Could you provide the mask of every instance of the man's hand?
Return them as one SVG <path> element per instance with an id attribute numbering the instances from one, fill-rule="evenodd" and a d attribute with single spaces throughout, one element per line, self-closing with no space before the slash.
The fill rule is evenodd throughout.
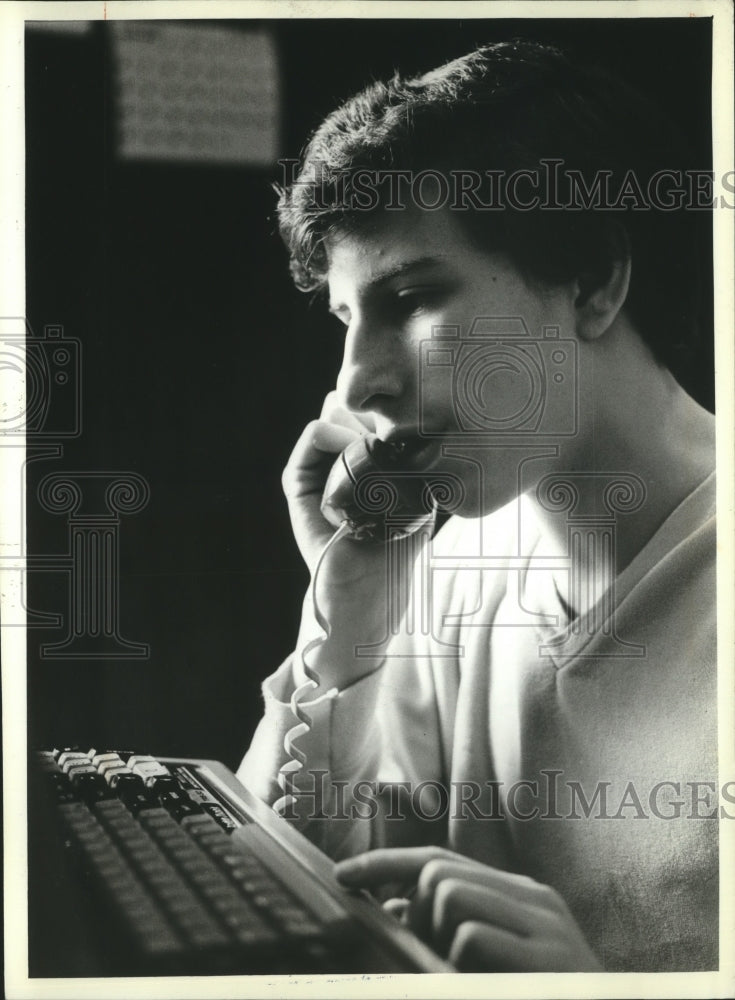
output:
<path id="1" fill-rule="evenodd" d="M 336 875 L 345 886 L 373 889 L 389 884 L 400 884 L 413 895 L 405 909 L 403 919 L 414 932 L 461 971 L 536 972 L 594 972 L 602 969 L 562 899 L 556 891 L 529 878 L 495 869 L 440 847 L 381 849 L 362 854 L 337 864 Z"/>
<path id="2" fill-rule="evenodd" d="M 372 429 L 372 424 L 367 415 L 360 419 L 338 403 L 335 392 L 330 392 L 325 398 L 320 418 L 311 422 L 306 426 L 294 448 L 282 476 L 282 485 L 289 507 L 294 534 L 301 553 L 311 573 L 324 546 L 334 533 L 334 526 L 328 523 L 321 513 L 320 506 L 327 475 L 339 453 L 352 442 Z"/>
<path id="3" fill-rule="evenodd" d="M 330 638 L 309 654 L 310 664 L 320 678 L 320 691 L 348 686 L 380 666 L 383 658 L 355 657 L 355 646 L 380 643 L 386 636 L 389 604 L 395 608 L 397 593 L 405 600 L 412 568 L 411 559 L 395 560 L 405 575 L 402 587 L 397 585 L 392 597 L 386 591 L 386 552 L 384 544 L 356 541 L 346 536 L 328 551 L 320 566 L 316 587 L 316 599 L 321 616 L 330 626 Z M 320 507 L 327 476 L 339 453 L 353 441 L 375 429 L 370 414 L 356 415 L 339 404 L 336 393 L 327 394 L 320 418 L 307 426 L 294 448 L 282 478 L 295 538 L 312 577 L 324 547 L 336 530 L 322 515 Z M 297 648 L 298 653 L 322 634 L 309 591 L 305 600 Z M 301 661 L 297 654 L 294 667 L 296 684 L 303 682 Z M 390 543 L 411 552 L 408 541 L 400 539 Z"/>

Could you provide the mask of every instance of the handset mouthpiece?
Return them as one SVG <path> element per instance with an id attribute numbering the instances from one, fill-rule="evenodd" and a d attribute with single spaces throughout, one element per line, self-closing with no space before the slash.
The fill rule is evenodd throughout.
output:
<path id="1" fill-rule="evenodd" d="M 346 522 L 354 540 L 385 541 L 388 520 L 390 524 L 392 537 L 399 537 L 413 533 L 431 518 L 434 506 L 426 477 L 411 469 L 406 447 L 403 442 L 383 442 L 372 433 L 352 442 L 341 454 L 333 466 L 326 483 L 321 505 L 322 515 L 337 528 Z"/>

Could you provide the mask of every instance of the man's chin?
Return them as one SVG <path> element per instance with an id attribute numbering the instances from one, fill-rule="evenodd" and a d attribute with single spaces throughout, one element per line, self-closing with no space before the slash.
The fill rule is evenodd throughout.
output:
<path id="1" fill-rule="evenodd" d="M 463 494 L 461 502 L 457 504 L 451 513 L 464 519 L 477 519 L 489 516 L 504 508 L 517 499 L 518 493 L 516 481 L 505 484 L 493 481 L 492 488 L 488 487 L 487 481 L 479 484 L 473 476 L 463 478 L 462 488 Z"/>
<path id="2" fill-rule="evenodd" d="M 493 478 L 484 462 L 480 462 L 474 457 L 466 459 L 444 453 L 439 455 L 430 468 L 429 480 L 435 480 L 432 488 L 438 507 L 446 513 L 469 519 L 481 518 L 497 511 L 512 501 L 517 494 L 517 477 L 511 477 L 512 482 L 506 482 L 507 476 Z"/>

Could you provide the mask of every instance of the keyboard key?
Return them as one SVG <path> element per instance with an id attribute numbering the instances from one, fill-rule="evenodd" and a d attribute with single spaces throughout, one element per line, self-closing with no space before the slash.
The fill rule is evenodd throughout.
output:
<path id="1" fill-rule="evenodd" d="M 221 917 L 234 913 L 237 914 L 242 914 L 242 898 L 232 887 L 225 884 L 224 886 L 218 885 L 212 885 L 204 890 L 204 894 L 211 908 Z"/>
<path id="2" fill-rule="evenodd" d="M 225 931 L 219 928 L 214 919 L 207 914 L 202 906 L 191 911 L 177 914 L 175 920 L 184 937 L 192 944 L 199 947 L 223 946 L 227 944 L 228 939 Z"/>
<path id="3" fill-rule="evenodd" d="M 175 955 L 182 951 L 180 942 L 171 929 L 158 917 L 144 918 L 135 923 L 135 931 L 139 944 L 146 955 L 150 957 L 159 957 Z"/>
<path id="4" fill-rule="evenodd" d="M 94 766 L 100 769 L 101 765 L 110 763 L 123 764 L 121 758 L 115 753 L 104 752 L 102 753 L 93 755 L 91 759 Z"/>
<path id="5" fill-rule="evenodd" d="M 59 804 L 71 803 L 76 801 L 78 797 L 70 781 L 66 775 L 59 771 L 58 773 L 45 776 L 47 780 L 49 789 L 53 799 Z"/>
<path id="6" fill-rule="evenodd" d="M 227 876 L 241 882 L 248 880 L 257 880 L 272 887 L 281 883 L 274 881 L 270 874 L 256 858 L 245 855 L 238 851 L 231 854 L 215 854 L 216 861 L 224 868 Z"/>
<path id="7" fill-rule="evenodd" d="M 177 789 L 162 792 L 158 797 L 161 804 L 176 820 L 181 820 L 185 817 L 202 813 L 202 807 L 198 804 L 192 801 L 190 797 L 183 792 Z"/>
<path id="8" fill-rule="evenodd" d="M 78 752 L 70 751 L 66 751 L 60 754 L 57 763 L 64 773 L 69 773 L 70 767 L 82 765 L 89 765 L 89 761 L 85 754 Z"/>
<path id="9" fill-rule="evenodd" d="M 97 774 L 96 770 L 92 764 L 86 759 L 83 762 L 79 761 L 71 761 L 65 766 L 65 770 L 70 779 L 79 774 Z"/>
<path id="10" fill-rule="evenodd" d="M 192 853 L 180 847 L 174 847 L 170 852 L 171 861 L 184 872 L 191 881 L 196 883 L 201 879 L 209 880 L 210 876 L 213 871 L 217 871 L 209 860 L 205 856 Z"/>
<path id="11" fill-rule="evenodd" d="M 220 866 L 225 867 L 229 865 L 235 865 L 242 859 L 243 855 L 235 850 L 227 837 L 223 833 L 224 841 L 216 839 L 211 835 L 207 835 L 196 839 L 203 850 L 215 860 Z"/>
<path id="12" fill-rule="evenodd" d="M 200 841 L 205 835 L 222 836 L 228 839 L 216 821 L 203 812 L 202 814 L 193 814 L 182 819 L 181 826 Z"/>
<path id="13" fill-rule="evenodd" d="M 203 807 L 206 811 L 217 823 L 222 829 L 230 832 L 238 828 L 238 824 L 226 812 L 223 807 L 216 803 L 210 803 L 208 802 L 203 804 Z"/>
<path id="14" fill-rule="evenodd" d="M 280 942 L 282 944 L 282 939 L 276 931 L 264 924 L 256 928 L 247 922 L 241 926 L 231 929 L 238 943 L 250 948 L 266 948 L 274 946 Z"/>
<path id="15" fill-rule="evenodd" d="M 113 780 L 119 776 L 130 773 L 122 762 L 116 763 L 104 763 L 99 766 L 98 771 L 104 778 L 110 787 L 114 787 Z"/>
<path id="16" fill-rule="evenodd" d="M 137 815 L 143 808 L 155 808 L 159 805 L 155 798 L 145 786 L 139 776 L 128 773 L 121 773 L 112 775 L 110 783 L 111 788 L 131 813 Z"/>
<path id="17" fill-rule="evenodd" d="M 87 802 L 95 802 L 102 799 L 108 798 L 112 793 L 103 778 L 94 770 L 93 773 L 76 774 L 72 776 L 71 782 L 78 795 Z"/>
<path id="18" fill-rule="evenodd" d="M 224 932 L 220 930 L 213 924 L 206 926 L 198 926 L 185 929 L 185 936 L 191 945 L 204 949 L 213 948 L 220 948 L 228 944 L 228 939 Z"/>
<path id="19" fill-rule="evenodd" d="M 125 807 L 115 798 L 111 798 L 107 800 L 99 802 L 95 805 L 95 811 L 100 814 L 105 815 L 125 815 L 126 813 Z"/>
<path id="20" fill-rule="evenodd" d="M 96 756 L 93 760 L 93 762 L 101 774 L 105 775 L 109 770 L 120 768 L 127 769 L 127 765 L 120 757 L 117 753 L 108 753 Z"/>
<path id="21" fill-rule="evenodd" d="M 261 915 L 249 908 L 242 908 L 221 914 L 222 922 L 239 943 L 251 947 L 269 947 L 284 941 L 275 928 L 262 919 Z"/>
<path id="22" fill-rule="evenodd" d="M 174 776 L 169 774 L 164 776 L 153 776 L 146 779 L 147 785 L 157 796 L 167 791 L 180 791 L 181 786 L 178 781 Z"/>
<path id="23" fill-rule="evenodd" d="M 139 817 L 140 824 L 145 828 L 150 830 L 154 829 L 175 827 L 175 824 L 168 812 L 160 807 L 149 809 Z"/>
<path id="24" fill-rule="evenodd" d="M 59 808 L 59 812 L 62 817 L 70 823 L 76 819 L 84 822 L 93 818 L 87 806 L 81 802 L 76 801 L 73 803 L 63 805 Z"/>
<path id="25" fill-rule="evenodd" d="M 127 763 L 129 768 L 142 779 L 146 781 L 152 778 L 170 776 L 169 769 L 152 757 L 147 755 L 135 755 L 130 757 Z"/>
<path id="26" fill-rule="evenodd" d="M 280 924 L 281 930 L 291 936 L 303 939 L 319 938 L 323 937 L 324 933 L 323 929 L 318 925 L 312 921 L 298 919 L 285 921 Z"/>
<path id="27" fill-rule="evenodd" d="M 157 804 L 156 800 L 151 795 L 147 789 L 125 788 L 120 794 L 121 799 L 134 816 L 138 816 L 142 810 L 156 808 Z"/>
<path id="28" fill-rule="evenodd" d="M 108 780 L 110 786 L 120 797 L 124 789 L 135 789 L 140 791 L 144 791 L 144 785 L 142 779 L 138 776 L 126 769 L 110 770 L 105 776 Z"/>

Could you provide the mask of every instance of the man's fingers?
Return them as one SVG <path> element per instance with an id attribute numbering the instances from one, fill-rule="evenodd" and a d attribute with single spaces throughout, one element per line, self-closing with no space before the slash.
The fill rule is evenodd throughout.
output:
<path id="1" fill-rule="evenodd" d="M 325 398 L 319 420 L 351 429 L 362 435 L 374 429 L 374 421 L 366 422 L 366 418 L 349 410 L 339 402 L 337 392 L 331 391 Z"/>
<path id="2" fill-rule="evenodd" d="M 335 871 L 340 881 L 347 886 L 374 889 L 390 883 L 408 887 L 415 883 L 416 890 L 408 909 L 408 923 L 415 933 L 444 954 L 448 953 L 450 962 L 463 971 L 594 971 L 599 969 L 599 963 L 557 892 L 526 877 L 495 869 L 438 847 L 380 849 L 360 855 L 336 865 Z"/>
<path id="3" fill-rule="evenodd" d="M 502 928 L 475 921 L 466 921 L 458 926 L 448 956 L 449 962 L 462 972 L 490 972 L 539 971 L 536 958 L 533 954 L 528 940 Z"/>
<path id="4" fill-rule="evenodd" d="M 518 935 L 506 929 L 480 921 L 470 920 L 462 923 L 457 927 L 448 956 L 449 962 L 462 972 L 598 972 L 603 971 L 597 959 L 579 933 L 576 937 L 567 933 L 539 934 L 528 936 Z"/>
<path id="5" fill-rule="evenodd" d="M 351 442 L 357 439 L 360 435 L 355 429 L 334 424 L 326 423 L 319 421 L 315 427 L 313 437 L 313 446 L 321 452 L 338 453 L 345 449 Z"/>
<path id="6" fill-rule="evenodd" d="M 459 878 L 510 896 L 518 902 L 541 908 L 560 912 L 564 910 L 564 903 L 554 890 L 527 877 L 491 867 L 442 848 L 432 846 L 416 848 L 389 848 L 373 850 L 338 863 L 335 870 L 338 878 L 345 884 L 369 888 L 388 882 L 413 879 L 418 882 L 419 895 L 432 897 L 437 885 L 446 877 Z"/>
<path id="7" fill-rule="evenodd" d="M 441 881 L 428 905 L 429 913 L 428 921 L 431 927 L 432 939 L 438 950 L 444 954 L 448 951 L 459 925 L 468 921 L 473 922 L 477 921 L 487 923 L 522 937 L 529 937 L 543 921 L 539 912 L 527 904 L 522 904 L 505 894 L 467 881 L 463 878 L 448 878 Z M 411 910 L 411 925 L 413 925 L 416 900 Z"/>
<path id="8" fill-rule="evenodd" d="M 427 881 L 422 874 L 417 893 L 409 912 L 409 925 L 454 963 L 463 948 L 470 947 L 469 953 L 461 959 L 479 970 L 492 971 L 598 971 L 599 964 L 578 926 L 554 890 L 539 885 L 535 898 L 521 900 L 512 891 L 495 889 L 481 883 L 481 878 L 469 879 L 473 869 L 462 869 L 460 878 L 446 873 L 436 884 L 430 899 L 430 918 L 427 926 L 425 917 L 428 901 L 421 891 L 426 889 Z M 416 926 L 417 915 L 424 912 L 422 928 Z M 434 861 L 428 868 L 445 866 L 445 862 Z M 479 925 L 487 929 L 480 933 Z M 469 944 L 463 938 L 469 934 Z"/>
<path id="9" fill-rule="evenodd" d="M 416 934 L 446 954 L 458 928 L 463 923 L 484 922 L 521 937 L 547 936 L 562 917 L 563 904 L 553 890 L 526 877 L 496 869 L 437 847 L 379 849 L 342 862 L 336 866 L 337 877 L 346 885 L 376 890 L 388 883 L 408 887 L 417 883 L 408 914 L 409 924 Z"/>
<path id="10" fill-rule="evenodd" d="M 282 482 L 285 495 L 289 499 L 320 490 L 325 480 L 330 467 L 330 461 L 349 444 L 359 436 L 355 431 L 317 421 L 311 421 L 305 428 L 293 449 L 283 473 Z"/>
<path id="11" fill-rule="evenodd" d="M 421 912 L 422 906 L 429 906 L 436 890 L 442 881 L 448 878 L 460 879 L 498 894 L 503 898 L 544 911 L 561 912 L 564 906 L 560 897 L 549 887 L 536 882 L 531 878 L 488 866 L 461 856 L 447 852 L 443 855 L 433 857 L 421 872 L 416 897 L 416 906 L 419 910 L 418 917 L 427 915 Z"/>
<path id="12" fill-rule="evenodd" d="M 335 875 L 345 885 L 351 887 L 373 888 L 389 882 L 411 885 L 415 883 L 423 867 L 433 859 L 443 858 L 447 859 L 456 858 L 452 853 L 436 847 L 419 847 L 421 848 L 378 849 L 362 854 L 338 863 L 335 867 Z"/>
<path id="13" fill-rule="evenodd" d="M 448 947 L 454 927 L 465 920 L 484 919 L 517 933 L 528 934 L 538 923 L 538 919 L 546 910 L 544 887 L 532 882 L 532 890 L 524 885 L 518 886 L 519 877 L 493 869 L 468 859 L 458 859 L 435 858 L 427 863 L 419 876 L 417 890 L 412 903 L 410 918 L 411 925 L 418 935 L 425 938 L 439 938 Z"/>

